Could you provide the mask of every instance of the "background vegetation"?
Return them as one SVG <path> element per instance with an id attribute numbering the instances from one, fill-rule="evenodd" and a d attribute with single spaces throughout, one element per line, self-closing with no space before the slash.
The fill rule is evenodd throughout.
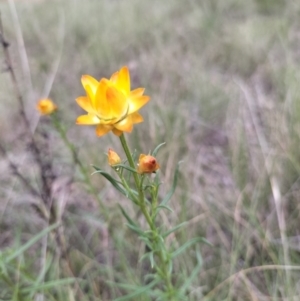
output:
<path id="1" fill-rule="evenodd" d="M 47 155 L 53 162 L 55 177 L 53 189 L 61 209 L 65 234 L 75 276 L 81 279 L 82 297 L 74 284 L 58 281 L 66 276 L 64 267 L 60 265 L 55 256 L 46 256 L 46 239 L 39 240 L 24 252 L 19 248 L 47 226 L 32 207 L 33 197 L 12 173 L 5 156 L 0 157 L 0 261 L 13 283 L 9 284 L 0 276 L 0 300 L 114 300 L 131 291 L 116 284 L 125 283 L 139 286 L 149 268 L 138 262 L 146 247 L 127 228 L 118 208 L 118 202 L 139 219 L 139 213 L 133 211 L 132 206 L 97 175 L 90 177 L 97 190 L 97 197 L 90 192 L 72 158 L 47 118 L 40 118 L 34 108 L 38 99 L 49 95 L 56 103 L 69 140 L 76 146 L 81 161 L 88 167 L 92 164 L 108 169 L 106 153 L 109 147 L 120 150 L 119 141 L 111 134 L 100 139 L 96 138 L 93 127 L 79 127 L 73 123 L 82 110 L 75 104 L 75 98 L 84 94 L 80 81 L 81 74 L 90 74 L 97 78 L 106 77 L 125 64 L 131 69 L 133 87 L 143 86 L 152 99 L 141 112 L 146 120 L 128 137 L 133 148 L 146 153 L 165 140 L 166 146 L 158 153 L 163 181 L 162 194 L 169 189 L 177 162 L 183 160 L 179 184 L 170 204 L 174 212 L 162 217 L 166 226 L 188 221 L 188 225 L 170 238 L 170 244 L 180 244 L 196 236 L 205 236 L 214 246 L 201 246 L 203 264 L 190 289 L 190 300 L 300 300 L 299 272 L 300 226 L 299 212 L 300 130 L 300 1 L 254 0 L 164 1 L 114 0 L 14 1 L 0 2 L 2 21 L 12 58 L 32 128 L 36 132 L 47 133 Z M 18 164 L 22 173 L 33 185 L 37 185 L 36 167 L 24 142 L 13 87 L 3 59 L 0 77 L 0 141 L 6 145 L 10 160 Z M 184 278 L 189 276 L 197 260 L 192 249 L 179 259 L 176 274 Z M 152 300 L 145 293 L 130 300 Z M 97 198 L 105 205 L 105 214 Z M 24 288 L 28 295 L 19 295 Z M 15 255 L 7 264 L 9 254 Z"/>

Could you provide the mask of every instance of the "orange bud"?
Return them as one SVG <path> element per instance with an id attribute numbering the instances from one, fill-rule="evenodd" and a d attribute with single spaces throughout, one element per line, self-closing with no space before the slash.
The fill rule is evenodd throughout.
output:
<path id="1" fill-rule="evenodd" d="M 108 152 L 108 162 L 110 166 L 116 165 L 122 162 L 121 161 L 121 160 L 117 153 L 111 149 L 109 149 Z"/>
<path id="2" fill-rule="evenodd" d="M 141 154 L 139 158 L 138 171 L 140 174 L 147 173 L 152 173 L 159 169 L 160 167 L 155 157 L 149 155 Z"/>
<path id="3" fill-rule="evenodd" d="M 36 107 L 39 112 L 43 115 L 47 115 L 53 113 L 57 108 L 57 106 L 53 103 L 51 99 L 45 98 L 44 99 L 40 99 Z"/>

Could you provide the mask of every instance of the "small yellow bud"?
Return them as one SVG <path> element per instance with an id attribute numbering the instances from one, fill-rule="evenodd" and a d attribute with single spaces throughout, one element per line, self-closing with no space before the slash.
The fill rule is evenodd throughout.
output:
<path id="1" fill-rule="evenodd" d="M 139 158 L 138 171 L 140 174 L 147 173 L 152 173 L 159 169 L 160 167 L 155 157 L 149 155 L 141 154 Z"/>
<path id="2" fill-rule="evenodd" d="M 121 163 L 121 160 L 117 153 L 111 149 L 109 149 L 108 152 L 108 162 L 110 166 L 113 166 Z"/>
<path id="3" fill-rule="evenodd" d="M 39 112 L 43 115 L 48 115 L 54 112 L 57 108 L 57 106 L 53 103 L 51 99 L 45 98 L 44 99 L 40 99 L 36 107 Z"/>

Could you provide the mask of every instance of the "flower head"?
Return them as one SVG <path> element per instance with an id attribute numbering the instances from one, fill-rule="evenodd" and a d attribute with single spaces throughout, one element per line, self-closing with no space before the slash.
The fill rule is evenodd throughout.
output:
<path id="1" fill-rule="evenodd" d="M 53 103 L 51 99 L 45 98 L 44 99 L 40 99 L 36 107 L 39 112 L 43 115 L 48 115 L 54 112 L 57 108 L 57 106 Z"/>
<path id="2" fill-rule="evenodd" d="M 134 90 L 131 90 L 130 85 L 130 75 L 127 67 L 122 67 L 119 71 L 113 74 L 110 79 L 102 78 L 99 82 L 94 78 L 88 75 L 83 75 L 81 81 L 87 95 L 76 99 L 79 106 L 84 109 L 87 113 L 86 115 L 82 115 L 77 118 L 76 123 L 82 125 L 97 125 L 96 130 L 96 134 L 101 137 L 111 131 L 116 135 L 120 136 L 124 132 L 131 132 L 133 128 L 133 124 L 139 123 L 143 121 L 143 117 L 137 111 L 148 102 L 151 97 L 143 95 L 144 91 L 144 88 L 138 88 Z"/>
<path id="3" fill-rule="evenodd" d="M 138 172 L 141 174 L 146 173 L 152 173 L 159 169 L 160 167 L 160 166 L 157 162 L 156 158 L 152 156 L 143 154 L 141 154 L 139 158 L 138 168 Z"/>
<path id="4" fill-rule="evenodd" d="M 121 163 L 121 160 L 119 156 L 116 152 L 111 149 L 109 149 L 108 152 L 108 162 L 110 166 L 113 166 L 118 164 Z"/>

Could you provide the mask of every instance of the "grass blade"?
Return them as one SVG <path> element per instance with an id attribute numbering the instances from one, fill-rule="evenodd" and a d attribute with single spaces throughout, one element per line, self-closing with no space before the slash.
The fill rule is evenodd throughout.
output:
<path id="1" fill-rule="evenodd" d="M 156 157 L 157 154 L 160 148 L 166 144 L 166 142 L 162 142 L 164 143 L 159 144 L 153 151 L 151 155 L 154 157 Z"/>
<path id="2" fill-rule="evenodd" d="M 4 263 L 7 264 L 14 259 L 24 252 L 28 249 L 39 240 L 45 236 L 47 234 L 58 227 L 59 227 L 60 223 L 56 223 L 46 228 L 39 233 L 18 249 L 6 258 L 4 259 Z"/>
<path id="3" fill-rule="evenodd" d="M 171 198 L 175 191 L 177 184 L 179 172 L 179 165 L 184 161 L 179 161 L 181 162 L 178 162 L 175 172 L 173 180 L 172 186 L 170 190 L 165 197 L 162 202 L 162 203 L 160 204 L 165 206 Z"/>

